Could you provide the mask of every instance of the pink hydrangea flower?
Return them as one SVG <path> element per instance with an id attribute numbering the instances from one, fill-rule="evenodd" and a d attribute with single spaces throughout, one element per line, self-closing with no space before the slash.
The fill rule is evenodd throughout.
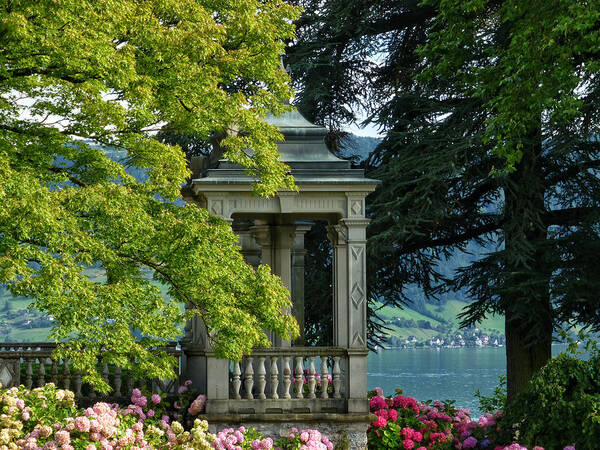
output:
<path id="1" fill-rule="evenodd" d="M 398 417 L 398 413 L 397 410 L 393 409 L 390 409 L 388 412 L 388 420 L 390 420 L 394 422 L 396 421 Z"/>
<path id="2" fill-rule="evenodd" d="M 404 439 L 402 443 L 404 449 L 407 450 L 411 450 L 413 449 L 415 444 L 414 443 L 411 439 Z"/>
<path id="3" fill-rule="evenodd" d="M 274 448 L 273 447 L 273 440 L 270 438 L 268 437 L 262 440 L 260 448 L 262 449 L 267 450 Z"/>
<path id="4" fill-rule="evenodd" d="M 412 428 L 408 427 L 405 427 L 401 429 L 401 433 L 404 439 L 412 439 L 414 431 Z"/>
<path id="5" fill-rule="evenodd" d="M 151 400 L 154 405 L 159 404 L 161 402 L 161 398 L 160 395 L 156 394 L 154 394 L 151 396 Z"/>
<path id="6" fill-rule="evenodd" d="M 78 430 L 76 431 L 83 432 L 88 432 L 90 429 L 90 421 L 87 417 L 83 416 L 80 416 L 75 419 L 74 424 L 74 428 Z"/>
<path id="7" fill-rule="evenodd" d="M 65 430 L 60 430 L 62 431 L 57 431 L 55 434 L 55 439 L 57 443 L 57 444 L 62 445 L 70 444 L 71 439 L 70 434 L 69 432 Z"/>
<path id="8" fill-rule="evenodd" d="M 379 416 L 373 423 L 372 425 L 377 428 L 385 427 L 387 424 L 387 420 L 383 417 Z"/>

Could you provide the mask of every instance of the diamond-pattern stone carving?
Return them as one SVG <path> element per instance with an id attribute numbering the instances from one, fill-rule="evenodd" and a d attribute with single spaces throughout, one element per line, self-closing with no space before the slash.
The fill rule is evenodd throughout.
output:
<path id="1" fill-rule="evenodd" d="M 361 346 L 365 346 L 365 341 L 362 335 L 359 331 L 356 331 L 353 336 L 353 340 L 352 342 L 353 346 L 356 346 L 357 344 Z"/>
<path id="2" fill-rule="evenodd" d="M 362 211 L 362 206 L 361 201 L 356 201 L 356 200 L 352 202 L 351 210 L 355 215 L 359 215 Z"/>
<path id="3" fill-rule="evenodd" d="M 358 309 L 359 306 L 363 303 L 365 296 L 364 290 L 358 282 L 355 282 L 352 288 L 351 297 L 354 307 Z"/>
<path id="4" fill-rule="evenodd" d="M 355 261 L 358 261 L 361 256 L 363 251 L 363 247 L 351 247 L 352 256 Z"/>
<path id="5" fill-rule="evenodd" d="M 14 386 L 18 386 L 20 381 L 18 376 L 19 364 L 19 360 L 15 358 L 16 359 L 0 359 L 0 382 L 3 388 L 9 388 Z"/>
<path id="6" fill-rule="evenodd" d="M 214 215 L 218 215 L 216 216 L 222 215 L 223 211 L 223 201 L 221 200 L 216 200 L 218 201 L 213 201 L 211 204 L 211 213 Z"/>
<path id="7" fill-rule="evenodd" d="M 2 387 L 7 387 L 12 385 L 12 376 L 10 372 L 8 370 L 6 366 L 3 366 L 1 370 L 0 371 L 0 382 L 2 385 Z"/>

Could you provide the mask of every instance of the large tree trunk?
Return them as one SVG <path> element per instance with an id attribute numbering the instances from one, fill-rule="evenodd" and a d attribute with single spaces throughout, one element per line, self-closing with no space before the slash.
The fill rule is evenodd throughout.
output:
<path id="1" fill-rule="evenodd" d="M 513 399 L 516 394 L 526 389 L 527 385 L 533 374 L 547 363 L 551 356 L 552 329 L 544 336 L 536 336 L 535 342 L 529 342 L 526 338 L 528 330 L 521 327 L 518 320 L 511 321 L 507 313 L 505 324 L 506 346 L 507 374 L 507 395 L 509 401 Z"/>
<path id="2" fill-rule="evenodd" d="M 551 357 L 551 348 L 553 324 L 549 287 L 551 274 L 545 261 L 547 230 L 542 220 L 545 211 L 543 174 L 540 162 L 540 156 L 542 152 L 542 142 L 540 129 L 531 131 L 523 148 L 523 156 L 516 169 L 508 178 L 505 193 L 505 222 L 504 231 L 505 243 L 504 274 L 501 295 L 505 313 L 506 352 L 507 364 L 507 391 L 509 402 L 518 393 L 526 388 L 528 382 L 534 373 L 546 364 Z"/>

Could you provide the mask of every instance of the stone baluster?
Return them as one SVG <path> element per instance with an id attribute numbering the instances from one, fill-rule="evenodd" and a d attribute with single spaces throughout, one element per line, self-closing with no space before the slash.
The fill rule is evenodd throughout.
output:
<path id="1" fill-rule="evenodd" d="M 241 383 L 241 375 L 240 362 L 238 361 L 239 362 L 234 362 L 233 367 L 232 383 L 233 389 L 233 395 L 235 399 L 241 399 L 240 391 Z"/>
<path id="2" fill-rule="evenodd" d="M 121 395 L 122 377 L 122 371 L 120 366 L 115 366 L 114 373 L 114 394 L 112 394 L 116 397 L 120 397 L 122 394 Z"/>
<path id="3" fill-rule="evenodd" d="M 108 365 L 105 363 L 103 364 L 102 373 L 102 380 L 110 386 L 109 373 Z"/>
<path id="4" fill-rule="evenodd" d="M 315 375 L 316 371 L 314 361 L 315 357 L 310 355 L 309 359 L 308 378 L 308 398 L 312 399 L 316 398 L 315 390 L 316 382 Z"/>
<path id="5" fill-rule="evenodd" d="M 323 355 L 321 357 L 321 398 L 328 399 L 328 391 L 327 393 L 329 383 L 328 376 L 329 376 L 328 369 L 327 360 L 327 356 Z"/>
<path id="6" fill-rule="evenodd" d="M 262 399 L 266 399 L 266 396 L 264 392 L 266 384 L 266 378 L 265 357 L 263 356 L 258 356 L 257 377 L 257 389 L 258 391 L 257 398 Z"/>
<path id="7" fill-rule="evenodd" d="M 134 381 L 133 376 L 130 369 L 128 374 L 127 385 L 127 389 L 126 396 L 130 396 L 132 394 L 134 386 Z"/>
<path id="8" fill-rule="evenodd" d="M 63 360 L 64 365 L 63 372 L 63 387 L 68 390 L 70 389 L 71 381 L 71 377 L 69 365 L 69 360 Z"/>
<path id="9" fill-rule="evenodd" d="M 39 363 L 38 370 L 37 386 L 40 387 L 44 386 L 45 382 L 45 358 L 38 358 Z"/>
<path id="10" fill-rule="evenodd" d="M 253 357 L 249 356 L 246 359 L 246 364 L 244 376 L 244 385 L 246 393 L 246 399 L 253 399 L 254 372 L 252 362 L 253 364 Z"/>
<path id="11" fill-rule="evenodd" d="M 332 373 L 332 382 L 334 393 L 333 398 L 341 398 L 340 386 L 341 388 L 341 379 L 340 374 L 341 376 L 340 363 L 340 357 L 335 355 L 334 359 L 334 363 Z"/>
<path id="12" fill-rule="evenodd" d="M 51 378 L 52 384 L 53 382 L 55 386 L 58 386 L 58 373 L 57 364 L 56 360 L 52 359 L 51 362 Z"/>
<path id="13" fill-rule="evenodd" d="M 32 387 L 33 381 L 32 377 L 33 373 L 32 366 L 32 359 L 27 357 L 26 362 L 26 370 L 25 375 L 26 373 L 26 378 L 25 385 L 27 389 L 31 389 Z"/>
<path id="14" fill-rule="evenodd" d="M 88 397 L 91 399 L 95 399 L 97 396 L 96 392 L 93 386 L 89 384 L 89 390 Z"/>
<path id="15" fill-rule="evenodd" d="M 304 397 L 303 392 L 304 373 L 303 372 L 303 356 L 299 356 L 295 358 L 295 362 L 296 361 L 294 374 L 295 376 L 295 384 L 294 382 L 295 388 L 296 398 L 300 398 L 300 399 Z"/>
<path id="16" fill-rule="evenodd" d="M 283 356 L 283 391 L 282 396 L 286 399 L 291 399 L 290 389 L 291 381 L 291 377 L 290 356 Z"/>
<path id="17" fill-rule="evenodd" d="M 75 372 L 74 385 L 75 391 L 75 395 L 78 399 L 82 397 L 82 390 L 81 392 L 82 386 L 82 382 L 81 373 L 79 370 Z"/>
<path id="18" fill-rule="evenodd" d="M 278 378 L 279 373 L 277 363 L 278 357 L 274 355 L 270 357 L 271 365 L 270 369 L 271 395 L 271 399 L 277 399 L 279 398 L 277 390 L 279 381 Z"/>

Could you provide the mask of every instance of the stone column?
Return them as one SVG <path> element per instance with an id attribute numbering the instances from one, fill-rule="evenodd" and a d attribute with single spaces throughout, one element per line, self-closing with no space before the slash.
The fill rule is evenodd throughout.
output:
<path id="1" fill-rule="evenodd" d="M 248 222 L 235 222 L 231 225 L 233 230 L 239 238 L 238 244 L 241 248 L 241 252 L 246 263 L 256 268 L 257 268 L 260 263 L 260 259 L 261 249 L 256 242 Z"/>
<path id="2" fill-rule="evenodd" d="M 292 287 L 292 255 L 291 250 L 296 237 L 295 226 L 291 225 L 272 226 L 273 234 L 273 273 L 280 277 L 284 286 L 291 292 Z M 278 336 L 274 336 L 273 343 L 275 347 L 290 347 L 292 342 L 285 340 Z"/>
<path id="3" fill-rule="evenodd" d="M 348 308 L 347 301 L 348 297 L 347 282 L 348 275 L 347 258 L 348 249 L 347 242 L 347 231 L 343 225 L 337 224 L 328 227 L 328 236 L 333 248 L 333 329 L 333 336 L 334 346 L 345 348 L 349 348 L 348 325 Z"/>
<path id="4" fill-rule="evenodd" d="M 292 256 L 291 254 L 292 264 L 291 294 L 293 305 L 292 312 L 298 323 L 300 328 L 300 337 L 293 344 L 300 346 L 305 345 L 304 338 L 304 319 L 305 315 L 304 300 L 304 268 L 306 251 L 304 245 L 304 235 L 311 229 L 311 225 L 297 225 L 295 231 L 295 238 L 292 247 Z"/>
<path id="5" fill-rule="evenodd" d="M 367 321 L 366 302 L 366 227 L 369 223 L 369 219 L 342 219 L 342 226 L 345 227 L 347 235 L 347 287 L 345 289 L 349 296 L 348 301 L 348 326 L 349 348 L 366 348 L 366 325 Z"/>
<path id="6" fill-rule="evenodd" d="M 329 237 L 334 248 L 334 345 L 348 349 L 348 358 L 347 365 L 344 369 L 346 377 L 345 384 L 348 401 L 348 412 L 357 413 L 368 412 L 368 403 L 366 399 L 366 359 L 368 352 L 366 345 L 366 327 L 367 323 L 366 302 L 366 227 L 369 221 L 363 218 L 341 219 L 340 224 L 329 226 Z"/>
<path id="7" fill-rule="evenodd" d="M 260 247 L 260 263 L 264 265 L 268 265 L 273 272 L 273 246 L 271 232 L 271 228 L 269 225 L 261 223 L 257 221 L 256 225 L 252 226 L 249 230 L 255 241 Z"/>

